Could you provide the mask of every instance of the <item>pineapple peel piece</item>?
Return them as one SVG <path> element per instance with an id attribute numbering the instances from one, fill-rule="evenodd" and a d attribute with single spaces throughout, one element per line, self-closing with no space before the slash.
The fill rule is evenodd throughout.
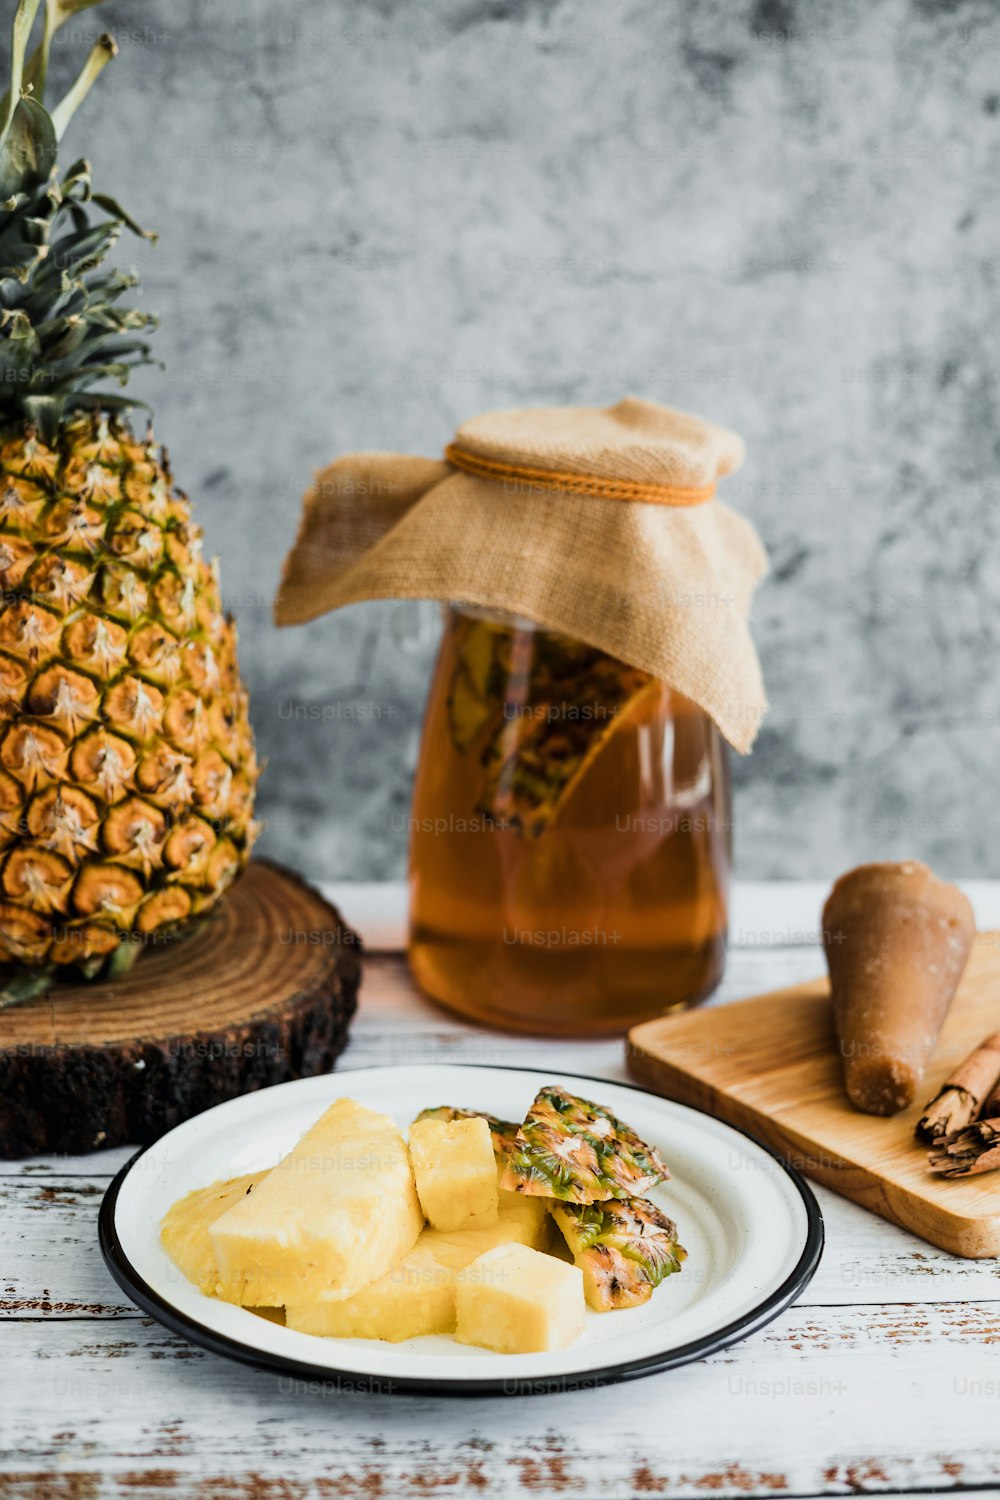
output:
<path id="1" fill-rule="evenodd" d="M 597 1312 L 637 1306 L 649 1300 L 654 1289 L 666 1276 L 679 1271 L 688 1254 L 678 1242 L 676 1225 L 649 1199 L 635 1199 L 622 1202 L 614 1200 L 592 1205 L 554 1204 L 549 1211 L 562 1232 L 577 1265 L 583 1273 L 586 1303 Z"/>
<path id="2" fill-rule="evenodd" d="M 572 1095 L 554 1084 L 541 1088 L 508 1153 L 500 1187 L 505 1190 L 581 1204 L 640 1197 L 670 1175 L 657 1149 L 644 1142 L 607 1108 Z"/>
<path id="3" fill-rule="evenodd" d="M 461 620 L 457 656 L 447 697 L 448 722 L 455 747 L 461 754 L 468 750 L 494 715 L 496 707 L 496 694 L 501 684 L 490 681 L 496 676 L 495 650 L 497 638 L 496 631 L 485 622 L 473 619 Z"/>
<path id="4" fill-rule="evenodd" d="M 657 699 L 663 689 L 654 677 L 606 658 L 596 664 L 592 673 L 567 684 L 551 684 L 551 697 L 530 704 L 531 714 L 505 719 L 484 754 L 486 773 L 484 794 L 476 810 L 505 827 L 512 827 L 532 839 L 540 838 L 556 819 L 617 728 Z"/>
<path id="5" fill-rule="evenodd" d="M 659 696 L 662 686 L 647 673 L 623 663 L 597 649 L 548 631 L 535 633 L 477 618 L 459 616 L 455 629 L 455 660 L 447 696 L 447 714 L 453 745 L 461 755 L 475 750 L 483 770 L 483 785 L 475 811 L 491 822 L 534 840 L 544 835 L 618 726 Z"/>

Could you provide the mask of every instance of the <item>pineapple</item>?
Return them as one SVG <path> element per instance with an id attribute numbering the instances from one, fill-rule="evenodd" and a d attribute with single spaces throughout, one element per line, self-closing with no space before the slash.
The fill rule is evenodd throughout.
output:
<path id="1" fill-rule="evenodd" d="M 255 1173 L 216 1183 L 189 1193 L 172 1205 L 161 1224 L 161 1240 L 168 1254 L 184 1275 L 206 1295 L 214 1293 L 218 1278 L 216 1259 L 209 1231 L 210 1226 L 233 1205 L 251 1193 L 267 1173 Z"/>
<path id="2" fill-rule="evenodd" d="M 574 1096 L 553 1084 L 540 1090 L 506 1160 L 500 1186 L 509 1191 L 583 1204 L 638 1197 L 670 1175 L 657 1150 L 644 1142 L 606 1108 Z"/>
<path id="3" fill-rule="evenodd" d="M 376 1339 L 393 1342 L 426 1335 L 453 1333 L 455 1326 L 455 1279 L 453 1271 L 439 1262 L 429 1249 L 418 1241 L 416 1246 L 391 1270 L 350 1298 L 339 1300 L 320 1298 L 304 1304 L 290 1303 L 286 1309 L 286 1326 L 299 1332 L 330 1337 Z"/>
<path id="4" fill-rule="evenodd" d="M 144 234 L 113 200 L 93 191 L 85 160 L 62 172 L 55 164 L 56 144 L 74 110 L 117 48 L 108 35 L 97 40 L 75 85 L 50 114 L 42 107 L 51 35 L 89 0 L 46 0 L 44 37 L 26 64 L 25 55 L 39 0 L 19 0 L 14 19 L 10 92 L 0 104 L 0 706 L 0 964 L 6 966 L 6 1003 L 27 997 L 69 970 L 88 978 L 127 969 L 141 949 L 210 909 L 245 864 L 255 833 L 252 812 L 257 771 L 244 691 L 238 674 L 235 627 L 222 610 L 217 568 L 202 557 L 202 534 L 151 430 L 134 437 L 123 414 L 137 402 L 94 388 L 150 361 L 142 334 L 156 319 L 119 304 L 136 279 L 101 264 L 125 226 Z"/>
<path id="5" fill-rule="evenodd" d="M 484 1119 L 489 1127 L 492 1138 L 493 1151 L 497 1157 L 502 1158 L 512 1148 L 520 1126 L 515 1122 L 505 1121 L 485 1112 L 453 1106 L 438 1106 L 427 1108 L 421 1111 L 416 1118 L 415 1123 L 430 1119 L 449 1121 L 461 1119 L 480 1118 Z"/>
<path id="6" fill-rule="evenodd" d="M 687 1252 L 678 1244 L 676 1225 L 649 1200 L 637 1199 L 623 1202 L 613 1200 L 591 1205 L 561 1204 L 552 1206 L 552 1213 L 583 1276 L 586 1301 L 597 1312 L 636 1306 L 650 1299 L 654 1288 L 668 1275 L 679 1270 Z"/>
<path id="7" fill-rule="evenodd" d="M 504 1244 L 484 1253 L 456 1277 L 456 1338 L 459 1343 L 483 1346 L 501 1353 L 531 1353 L 565 1348 L 583 1332 L 585 1324 L 585 1305 L 582 1274 L 579 1268 L 519 1244 Z"/>
<path id="8" fill-rule="evenodd" d="M 498 1181 L 491 1134 L 485 1118 L 474 1117 L 451 1120 L 429 1119 L 415 1121 L 410 1129 L 410 1151 L 421 1208 L 432 1227 L 446 1232 L 488 1227 L 498 1222 Z"/>
<path id="9" fill-rule="evenodd" d="M 213 1223 L 209 1230 L 219 1269 L 218 1296 L 245 1306 L 303 1304 L 325 1295 L 349 1297 L 390 1270 L 414 1245 L 423 1226 L 406 1144 L 392 1119 L 343 1097 L 335 1102 L 256 1188 Z"/>

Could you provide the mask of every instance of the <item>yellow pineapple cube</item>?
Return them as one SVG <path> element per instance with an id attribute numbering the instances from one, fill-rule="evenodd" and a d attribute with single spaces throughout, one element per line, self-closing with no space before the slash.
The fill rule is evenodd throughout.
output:
<path id="1" fill-rule="evenodd" d="M 218 1296 L 241 1305 L 299 1305 L 324 1295 L 348 1297 L 384 1274 L 412 1248 L 423 1225 L 405 1141 L 392 1120 L 347 1098 L 337 1100 L 253 1191 L 223 1214 L 209 1229 L 219 1269 Z"/>
<path id="2" fill-rule="evenodd" d="M 497 1174 L 491 1134 L 486 1120 L 479 1116 L 446 1121 L 438 1119 L 417 1120 L 410 1126 L 410 1150 L 419 1198 L 424 1213 L 433 1228 L 448 1232 L 487 1227 L 497 1223 L 498 1197 Z"/>
<path id="3" fill-rule="evenodd" d="M 254 1173 L 215 1183 L 189 1193 L 171 1206 L 161 1223 L 161 1240 L 168 1254 L 184 1275 L 206 1295 L 214 1293 L 218 1278 L 217 1262 L 208 1229 L 223 1213 L 250 1193 L 267 1173 Z"/>
<path id="4" fill-rule="evenodd" d="M 501 1353 L 532 1353 L 566 1348 L 585 1330 L 585 1306 L 583 1276 L 579 1268 L 520 1244 L 511 1243 L 496 1247 L 482 1255 L 456 1276 L 456 1337 L 459 1342 L 489 1348 Z"/>
<path id="5" fill-rule="evenodd" d="M 349 1298 L 336 1300 L 323 1298 L 302 1304 L 289 1304 L 286 1309 L 286 1326 L 304 1333 L 331 1337 L 377 1339 L 395 1342 L 423 1335 L 453 1333 L 455 1326 L 455 1289 L 454 1272 L 441 1264 L 419 1240 L 414 1249 L 386 1274 Z"/>

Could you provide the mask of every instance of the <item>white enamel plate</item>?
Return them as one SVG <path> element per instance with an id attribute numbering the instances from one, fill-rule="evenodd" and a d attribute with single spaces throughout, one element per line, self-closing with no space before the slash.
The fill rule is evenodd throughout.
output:
<path id="1" fill-rule="evenodd" d="M 659 1372 L 716 1352 L 764 1326 L 800 1294 L 817 1269 L 823 1245 L 822 1219 L 814 1197 L 801 1178 L 755 1140 L 708 1116 L 626 1085 L 590 1078 L 506 1068 L 463 1066 L 403 1066 L 352 1070 L 269 1088 L 220 1105 L 182 1124 L 133 1158 L 112 1183 L 101 1206 L 101 1248 L 113 1277 L 139 1306 L 174 1332 L 215 1353 L 345 1390 L 476 1394 L 560 1391 Z M 688 1258 L 681 1272 L 667 1278 L 643 1307 L 601 1314 L 588 1311 L 586 1331 L 571 1348 L 553 1353 L 505 1356 L 434 1335 L 398 1343 L 319 1337 L 295 1332 L 238 1307 L 204 1296 L 177 1270 L 159 1242 L 159 1222 L 174 1201 L 192 1189 L 275 1164 L 335 1098 L 345 1095 L 395 1118 L 404 1129 L 423 1107 L 446 1104 L 475 1108 L 506 1118 L 523 1118 L 539 1086 L 551 1082 L 607 1106 L 664 1154 L 672 1176 L 649 1196 L 676 1221 Z"/>

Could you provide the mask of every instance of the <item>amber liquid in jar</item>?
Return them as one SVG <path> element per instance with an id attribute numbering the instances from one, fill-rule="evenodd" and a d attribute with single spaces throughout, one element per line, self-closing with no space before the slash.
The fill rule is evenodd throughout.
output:
<path id="1" fill-rule="evenodd" d="M 716 987 L 724 968 L 731 850 L 730 795 L 725 746 L 708 716 L 668 687 L 575 642 L 525 623 L 452 606 L 428 700 L 410 824 L 411 969 L 426 994 L 456 1010 L 495 1027 L 574 1036 L 620 1032 L 638 1020 L 698 1003 Z"/>

